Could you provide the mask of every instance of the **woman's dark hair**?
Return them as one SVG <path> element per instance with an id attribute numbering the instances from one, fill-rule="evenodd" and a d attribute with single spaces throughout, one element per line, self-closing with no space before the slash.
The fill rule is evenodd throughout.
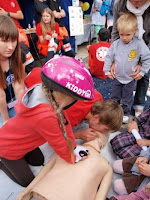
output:
<path id="1" fill-rule="evenodd" d="M 18 40 L 19 34 L 18 30 L 13 20 L 9 17 L 5 15 L 0 15 L 0 39 L 4 41 L 8 41 L 9 40 L 13 41 L 17 41 L 17 44 L 15 49 L 10 59 L 11 67 L 10 65 L 11 73 L 15 74 L 14 75 L 15 81 L 19 82 L 20 84 L 24 79 L 24 70 L 23 65 L 21 59 L 21 52 Z M 6 82 L 4 74 L 1 67 L 1 62 L 0 65 L 0 88 L 6 88 Z"/>

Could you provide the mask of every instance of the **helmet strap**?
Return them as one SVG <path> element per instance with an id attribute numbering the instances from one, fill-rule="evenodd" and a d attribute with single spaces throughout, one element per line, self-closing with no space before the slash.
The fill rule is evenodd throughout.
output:
<path id="1" fill-rule="evenodd" d="M 77 100 L 74 100 L 72 103 L 64 107 L 63 110 L 65 110 L 69 108 L 77 102 Z"/>

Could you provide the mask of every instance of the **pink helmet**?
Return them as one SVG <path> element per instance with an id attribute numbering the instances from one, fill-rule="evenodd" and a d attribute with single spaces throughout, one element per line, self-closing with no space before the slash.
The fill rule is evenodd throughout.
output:
<path id="1" fill-rule="evenodd" d="M 65 93 L 66 93 L 71 96 L 75 99 L 79 99 L 92 100 L 94 97 L 93 89 L 94 90 L 93 80 L 87 68 L 79 61 L 74 58 L 63 56 L 61 57 L 54 58 L 50 60 L 43 66 L 41 76 L 43 84 L 51 90 L 58 91 Z"/>

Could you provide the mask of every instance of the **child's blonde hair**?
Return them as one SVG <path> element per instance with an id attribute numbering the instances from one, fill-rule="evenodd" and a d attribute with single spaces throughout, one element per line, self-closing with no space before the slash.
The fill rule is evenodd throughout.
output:
<path id="1" fill-rule="evenodd" d="M 55 22 L 53 13 L 49 8 L 45 8 L 42 13 L 42 16 L 44 12 L 48 13 L 51 17 L 50 26 L 48 30 L 48 28 L 45 23 L 44 24 L 42 17 L 41 20 L 41 24 L 43 36 L 45 37 L 49 31 L 50 32 L 53 33 L 55 29 Z"/>
<path id="2" fill-rule="evenodd" d="M 121 13 L 121 14 L 117 21 L 117 27 L 118 31 L 136 31 L 138 28 L 138 24 L 137 17 L 132 13 L 128 12 L 125 12 Z"/>
<path id="3" fill-rule="evenodd" d="M 62 110 L 63 109 L 63 105 L 59 106 L 55 100 L 53 95 L 51 91 L 44 85 L 42 85 L 42 88 L 47 98 L 50 102 L 54 109 L 58 117 L 60 125 L 60 127 L 62 130 L 62 134 L 64 134 L 64 136 L 67 142 L 71 157 L 72 164 L 73 162 L 74 164 L 74 149 L 71 141 L 69 137 L 67 137 L 67 134 L 64 120 L 65 118 L 65 117 Z M 61 98 L 62 96 L 64 104 L 65 106 L 65 103 L 68 99 L 68 95 L 60 92 L 58 91 L 54 91 L 57 95 L 57 97 Z"/>
<path id="4" fill-rule="evenodd" d="M 116 102 L 112 100 L 105 100 L 103 101 L 99 101 L 95 102 L 91 110 L 91 114 L 94 116 L 95 115 L 99 115 L 99 119 L 100 117 L 99 123 L 102 124 L 107 125 L 110 129 L 111 131 L 115 131 L 114 132 L 119 130 L 122 124 L 123 116 L 123 110 L 121 106 Z"/>

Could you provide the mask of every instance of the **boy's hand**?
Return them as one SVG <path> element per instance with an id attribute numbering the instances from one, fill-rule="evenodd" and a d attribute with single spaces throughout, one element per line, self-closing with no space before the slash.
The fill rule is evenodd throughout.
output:
<path id="1" fill-rule="evenodd" d="M 136 160 L 136 164 L 139 165 L 141 163 L 147 163 L 148 161 L 146 157 L 138 157 Z"/>
<path id="2" fill-rule="evenodd" d="M 108 78 L 113 79 L 111 80 L 115 79 L 115 76 L 114 76 L 110 74 L 108 74 Z"/>
<path id="3" fill-rule="evenodd" d="M 85 141 L 86 142 L 93 140 L 98 137 L 98 136 L 94 129 L 90 128 L 86 129 L 83 130 L 77 131 L 74 133 L 76 138 L 77 139 L 81 139 Z"/>
<path id="4" fill-rule="evenodd" d="M 142 163 L 144 162 L 140 163 L 139 162 L 138 166 L 140 173 L 144 175 L 149 177 L 150 175 L 150 165 L 146 163 Z"/>
<path id="5" fill-rule="evenodd" d="M 113 77 L 110 79 L 115 79 L 115 75 L 116 71 L 115 63 L 112 63 L 112 65 L 110 69 L 110 75 Z"/>
<path id="6" fill-rule="evenodd" d="M 140 139 L 136 140 L 137 144 L 141 147 L 144 146 L 150 146 L 150 140 L 146 139 Z"/>
<path id="7" fill-rule="evenodd" d="M 134 129 L 136 129 L 139 133 L 139 131 L 138 127 L 137 122 L 133 121 L 132 122 L 128 124 L 127 128 L 128 132 L 132 133 L 130 132 Z"/>

